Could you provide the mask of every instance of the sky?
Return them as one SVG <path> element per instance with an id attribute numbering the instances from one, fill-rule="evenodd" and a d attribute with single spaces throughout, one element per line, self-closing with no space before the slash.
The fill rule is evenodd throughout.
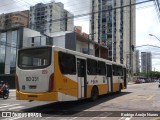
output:
<path id="1" fill-rule="evenodd" d="M 158 15 L 157 13 L 153 2 L 148 2 L 150 3 L 146 3 L 139 5 L 136 6 L 136 46 L 146 45 L 147 44 L 151 45 L 158 46 L 160 47 L 160 41 L 157 39 L 160 39 L 160 19 L 158 19 Z M 42 3 L 47 3 L 54 0 L 9 0 L 0 0 L 0 14 L 8 12 L 19 11 L 29 9 L 29 7 L 41 2 Z M 89 9 L 89 1 L 91 0 L 55 0 L 55 2 L 60 2 L 64 3 L 64 5 L 65 9 L 71 12 L 72 14 L 77 15 L 85 14 L 90 12 Z M 160 71 L 160 48 L 146 46 L 144 47 L 135 47 L 141 52 L 151 52 L 152 54 L 152 70 Z M 89 33 L 89 16 L 85 16 L 87 17 L 81 17 L 74 19 L 74 25 L 78 26 L 82 26 L 82 31 L 88 33 Z M 156 36 L 158 38 L 156 38 L 153 36 L 149 36 L 149 34 L 152 34 Z M 137 2 L 145 1 L 147 0 L 137 0 Z"/>

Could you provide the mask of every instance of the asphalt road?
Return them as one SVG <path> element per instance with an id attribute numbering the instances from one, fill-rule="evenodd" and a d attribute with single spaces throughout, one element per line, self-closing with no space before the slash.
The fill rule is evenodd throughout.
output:
<path id="1" fill-rule="evenodd" d="M 98 97 L 100 98 L 94 102 L 90 102 L 89 100 L 85 100 L 73 102 L 64 102 L 58 103 L 44 102 L 32 101 L 34 102 L 25 101 L 21 101 L 15 100 L 15 90 L 11 90 L 9 99 L 5 100 L 4 101 L 1 97 L 0 100 L 0 111 L 3 112 L 3 116 L 5 116 L 7 111 L 8 112 L 15 115 L 15 116 L 19 114 L 18 113 L 22 114 L 19 116 L 11 118 L 4 117 L 0 119 L 7 120 L 33 120 L 31 119 L 38 120 L 72 120 L 160 120 L 160 117 L 156 116 L 160 114 L 160 88 L 158 88 L 158 83 L 145 83 L 143 84 L 130 84 L 126 90 L 123 90 L 121 94 L 114 94 L 102 96 Z M 26 114 L 30 116 L 29 118 L 22 118 L 22 115 L 26 116 Z M 38 118 L 32 116 L 38 115 Z M 44 117 L 40 117 L 41 114 Z M 29 114 L 27 113 L 30 112 Z M 136 117 L 139 116 L 141 117 Z"/>

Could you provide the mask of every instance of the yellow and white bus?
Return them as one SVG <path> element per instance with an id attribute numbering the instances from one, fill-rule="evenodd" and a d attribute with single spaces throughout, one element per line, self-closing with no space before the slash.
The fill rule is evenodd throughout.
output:
<path id="1" fill-rule="evenodd" d="M 121 92 L 121 89 L 125 89 L 127 86 L 126 73 L 126 69 L 124 65 L 120 64 L 104 59 L 85 54 L 70 50 L 54 46 L 43 46 L 39 47 L 25 48 L 18 51 L 18 54 L 16 70 L 16 100 L 27 100 L 50 101 L 70 101 L 79 100 L 83 99 L 90 98 L 94 101 L 100 95 L 106 94 L 114 92 Z"/>

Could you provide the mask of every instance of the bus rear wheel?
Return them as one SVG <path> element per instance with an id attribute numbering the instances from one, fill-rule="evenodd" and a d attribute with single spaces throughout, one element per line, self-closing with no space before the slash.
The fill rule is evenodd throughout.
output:
<path id="1" fill-rule="evenodd" d="M 95 85 L 92 89 L 91 94 L 91 100 L 94 101 L 98 98 L 99 92 L 98 94 L 98 89 Z"/>

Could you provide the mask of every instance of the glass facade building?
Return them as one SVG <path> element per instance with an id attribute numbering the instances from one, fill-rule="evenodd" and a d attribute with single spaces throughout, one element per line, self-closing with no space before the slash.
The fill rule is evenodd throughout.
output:
<path id="1" fill-rule="evenodd" d="M 40 46 L 49 44 L 53 44 L 49 41 L 48 37 L 41 35 L 39 32 L 26 28 L 21 27 L 23 28 L 18 28 L 6 31 L 0 31 L 0 75 L 3 74 L 14 74 L 15 72 L 16 66 L 16 62 L 17 52 L 20 48 L 27 47 L 36 46 Z"/>
<path id="2" fill-rule="evenodd" d="M 0 34 L 0 74 L 5 74 L 5 72 L 10 74 L 11 72 L 11 74 L 15 72 L 16 62 L 16 57 L 17 51 L 19 48 L 18 42 L 19 43 L 18 39 L 19 41 L 18 37 L 17 30 L 12 30 L 14 31 L 10 31 L 2 32 Z M 10 67 L 7 71 L 6 66 L 10 66 Z"/>

